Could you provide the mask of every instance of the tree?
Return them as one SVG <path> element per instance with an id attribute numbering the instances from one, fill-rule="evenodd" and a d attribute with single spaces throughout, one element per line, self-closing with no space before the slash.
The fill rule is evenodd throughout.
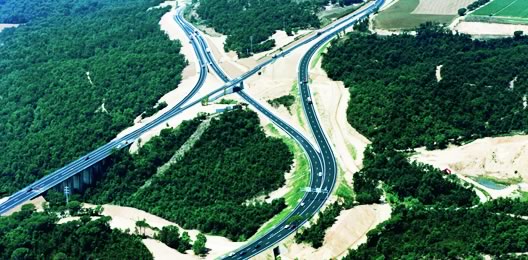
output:
<path id="1" fill-rule="evenodd" d="M 145 237 L 145 232 L 147 227 L 148 228 L 150 227 L 148 223 L 147 223 L 145 219 L 141 220 L 136 221 L 135 225 L 136 227 L 136 233 L 141 233 L 141 236 Z"/>
<path id="2" fill-rule="evenodd" d="M 191 245 L 192 241 L 187 231 L 183 232 L 181 238 L 179 247 L 177 250 L 180 252 L 184 252 L 190 249 L 191 249 Z"/>
<path id="3" fill-rule="evenodd" d="M 77 201 L 70 201 L 67 205 L 68 213 L 69 211 L 70 216 L 74 216 L 78 215 L 80 211 L 82 208 L 82 203 L 81 203 Z"/>
<path id="4" fill-rule="evenodd" d="M 174 226 L 166 226 L 162 228 L 157 236 L 157 240 L 158 239 L 165 244 L 170 247 L 178 250 L 182 248 L 180 248 L 181 240 L 178 227 Z M 180 252 L 185 253 L 185 249 Z"/>
<path id="5" fill-rule="evenodd" d="M 524 32 L 522 31 L 515 31 L 514 33 L 514 37 L 515 39 L 519 39 L 523 36 Z"/>
<path id="6" fill-rule="evenodd" d="M 30 259 L 30 250 L 27 248 L 17 248 L 16 251 L 15 249 L 11 255 L 11 259 L 16 260 L 23 260 Z"/>
<path id="7" fill-rule="evenodd" d="M 67 260 L 68 258 L 68 257 L 65 253 L 61 252 L 56 253 L 53 257 L 52 260 Z"/>
<path id="8" fill-rule="evenodd" d="M 460 16 L 464 16 L 466 14 L 467 10 L 466 8 L 462 8 L 458 9 L 458 15 Z"/>
<path id="9" fill-rule="evenodd" d="M 92 221 L 89 216 L 82 216 L 80 220 L 72 220 L 58 225 L 58 211 L 39 212 L 31 211 L 20 211 L 4 217 L 0 218 L 0 233 L 5 231 L 0 237 L 0 259 L 51 259 L 55 260 L 66 259 L 114 259 L 153 259 L 151 255 L 138 236 L 129 234 L 116 229 L 111 229 L 109 222 L 111 217 L 101 217 Z M 25 245 L 31 245 L 30 249 Z"/>
<path id="10" fill-rule="evenodd" d="M 202 256 L 206 254 L 207 250 L 206 245 L 207 238 L 201 233 L 200 232 L 197 236 L 192 248 L 195 254 L 198 255 Z"/>
<path id="11" fill-rule="evenodd" d="M 180 83 L 182 70 L 187 66 L 184 56 L 180 52 L 181 44 L 177 41 L 172 41 L 159 28 L 159 18 L 167 12 L 169 8 L 153 8 L 148 12 L 144 11 L 156 4 L 155 1 L 129 0 L 125 6 L 114 1 L 94 0 L 7 0 L 5 5 L 0 5 L 0 24 L 9 21 L 25 23 L 15 30 L 2 31 L 0 35 L 2 64 L 0 71 L 0 97 L 2 105 L 0 109 L 0 146 L 4 151 L 0 159 L 0 194 L 12 193 L 102 145 L 110 141 L 125 128 L 133 124 L 134 118 L 155 105 L 160 98 Z M 104 99 L 108 113 L 99 110 Z M 94 84 L 90 84 L 85 73 L 89 71 Z M 53 48 L 42 46 L 43 41 L 52 44 Z M 26 53 L 26 59 L 20 59 L 22 53 Z M 80 29 L 87 34 L 79 34 Z"/>

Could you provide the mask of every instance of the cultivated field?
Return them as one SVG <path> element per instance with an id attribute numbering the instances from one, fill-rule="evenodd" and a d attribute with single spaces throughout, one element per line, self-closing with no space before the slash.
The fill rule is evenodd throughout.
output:
<path id="1" fill-rule="evenodd" d="M 451 23 L 457 16 L 457 10 L 462 7 L 465 7 L 473 1 L 471 0 L 445 0 L 441 1 L 435 0 L 398 0 L 397 2 L 385 10 L 380 12 L 375 18 L 373 22 L 374 28 L 379 29 L 395 30 L 408 29 L 414 29 L 419 25 L 428 21 L 445 24 Z"/>
<path id="2" fill-rule="evenodd" d="M 420 0 L 418 5 L 412 13 L 413 14 L 421 14 L 444 15 L 456 15 L 459 9 L 467 6 L 471 4 L 475 0 L 453 0 L 449 1 L 449 0 L 445 1 L 433 0 Z"/>
<path id="3" fill-rule="evenodd" d="M 472 13 L 466 20 L 471 21 L 491 22 L 498 23 L 524 24 L 528 24 L 528 1 L 524 0 L 493 0 L 493 1 Z"/>

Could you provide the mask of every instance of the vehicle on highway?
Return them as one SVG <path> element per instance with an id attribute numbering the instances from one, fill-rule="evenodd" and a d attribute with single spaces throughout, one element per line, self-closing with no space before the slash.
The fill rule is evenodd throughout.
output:
<path id="1" fill-rule="evenodd" d="M 301 202 L 300 205 L 302 207 L 306 204 L 303 202 Z"/>
<path id="2" fill-rule="evenodd" d="M 318 174 L 319 177 L 323 176 L 323 174 L 324 173 L 320 172 Z"/>
<path id="3" fill-rule="evenodd" d="M 41 188 L 42 187 L 36 185 L 31 187 L 30 187 L 26 190 L 27 192 L 36 191 L 40 190 Z"/>
<path id="4" fill-rule="evenodd" d="M 284 229 L 288 229 L 290 226 L 291 225 L 286 225 L 285 224 Z"/>
<path id="5" fill-rule="evenodd" d="M 308 104 L 312 104 L 312 100 L 311 97 L 307 97 L 306 100 Z"/>
<path id="6" fill-rule="evenodd" d="M 91 157 L 87 156 L 85 157 L 85 161 L 89 160 L 90 158 Z"/>

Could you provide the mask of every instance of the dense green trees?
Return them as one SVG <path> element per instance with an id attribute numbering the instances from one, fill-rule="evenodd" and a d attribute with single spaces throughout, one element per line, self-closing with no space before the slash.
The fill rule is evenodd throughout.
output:
<path id="1" fill-rule="evenodd" d="M 197 228 L 204 232 L 221 235 L 236 240 L 243 240 L 254 234 L 262 224 L 285 207 L 284 200 L 277 200 L 270 204 L 264 203 L 247 204 L 246 201 L 274 190 L 284 184 L 284 173 L 289 170 L 293 158 L 286 145 L 277 139 L 267 138 L 260 126 L 258 116 L 252 111 L 236 110 L 222 114 L 217 118 L 213 118 L 208 128 L 190 150 L 176 163 L 171 165 L 163 174 L 157 175 L 150 180 L 150 185 L 139 190 L 131 197 L 129 204 L 173 221 L 185 228 Z"/>
<path id="2" fill-rule="evenodd" d="M 262 129 L 257 114 L 248 110 L 234 110 L 211 118 L 209 124 L 200 137 L 181 157 L 164 170 L 158 171 L 196 130 L 205 117 L 200 117 L 184 123 L 177 128 L 163 130 L 160 136 L 152 139 L 139 149 L 138 153 L 131 155 L 121 152 L 113 156 L 108 170 L 99 183 L 85 194 L 85 199 L 97 203 L 113 203 L 136 207 L 178 223 L 184 228 L 196 228 L 204 232 L 222 235 L 235 240 L 244 240 L 256 232 L 261 225 L 284 208 L 285 204 L 283 199 L 276 200 L 271 203 L 248 203 L 251 199 L 264 195 L 284 185 L 284 173 L 290 169 L 293 158 L 287 146 L 278 139 L 266 137 Z"/>
<path id="3" fill-rule="evenodd" d="M 301 2 L 292 0 L 209 0 L 199 0 L 196 12 L 206 25 L 210 26 L 220 33 L 227 35 L 225 46 L 226 50 L 232 50 L 236 51 L 239 57 L 247 57 L 253 55 L 251 54 L 269 50 L 275 46 L 275 41 L 269 38 L 278 30 L 283 30 L 290 34 L 294 30 L 309 28 L 319 28 L 320 24 L 317 14 L 330 1 L 322 0 L 307 0 Z M 362 2 L 362 0 L 340 0 L 339 4 L 344 5 L 348 5 Z M 337 1 L 332 1 L 332 3 L 337 3 Z"/>
<path id="4" fill-rule="evenodd" d="M 20 24 L 27 23 L 34 20 L 47 17 L 52 14 L 70 15 L 72 13 L 74 14 L 80 12 L 83 8 L 95 7 L 98 3 L 95 1 L 83 1 L 73 2 L 66 0 L 42 0 L 35 4 L 34 2 L 17 0 L 0 0 L 0 23 L 5 23 Z"/>
<path id="5" fill-rule="evenodd" d="M 382 149 L 368 148 L 365 152 L 364 165 L 363 169 L 354 175 L 354 190 L 356 193 L 356 200 L 360 203 L 368 204 L 378 202 L 382 193 L 379 189 L 380 183 L 385 184 L 382 188 L 388 193 L 396 195 L 401 202 L 408 198 L 415 198 L 421 203 L 427 205 L 433 205 L 442 207 L 457 206 L 468 207 L 478 202 L 478 198 L 475 193 L 469 189 L 462 187 L 460 182 L 455 176 L 447 176 L 441 171 L 431 166 L 417 163 L 410 163 L 406 157 L 402 153 L 391 150 Z"/>
<path id="6" fill-rule="evenodd" d="M 430 148 L 443 148 L 449 143 L 459 143 L 481 137 L 526 130 L 528 125 L 526 108 L 527 78 L 528 38 L 519 35 L 513 38 L 479 41 L 464 35 L 453 34 L 430 24 L 419 27 L 416 35 L 399 35 L 384 37 L 375 35 L 351 34 L 343 40 L 336 40 L 323 59 L 323 67 L 333 79 L 342 80 L 350 90 L 351 96 L 348 111 L 348 122 L 373 140 L 373 144 L 365 151 L 364 168 L 354 175 L 354 189 L 358 203 L 376 203 L 382 195 L 395 207 L 392 218 L 368 233 L 368 242 L 352 252 L 344 259 L 478 259 L 484 254 L 505 257 L 506 253 L 527 252 L 528 221 L 518 217 L 527 215 L 526 204 L 518 200 L 500 199 L 477 206 L 477 196 L 454 176 L 449 176 L 431 166 L 410 162 L 405 152 L 423 144 Z"/>
<path id="7" fill-rule="evenodd" d="M 498 256 L 509 253 L 528 252 L 528 221 L 523 219 L 493 212 L 481 207 L 466 209 L 449 208 L 445 209 L 433 209 L 416 205 L 412 209 L 401 207 L 396 208 L 391 219 L 383 223 L 368 233 L 368 240 L 355 251 L 351 251 L 345 259 L 453 259 L 473 257 L 479 257 L 484 254 Z"/>
<path id="8" fill-rule="evenodd" d="M 318 6 L 312 2 L 299 3 L 289 0 L 256 0 L 242 1 L 238 0 L 234 1 L 228 0 L 200 0 L 196 12 L 207 25 L 213 27 L 217 31 L 228 36 L 225 45 L 226 50 L 235 50 L 239 57 L 246 57 L 256 53 L 268 50 L 275 46 L 274 40 L 269 38 L 277 30 L 283 30 L 291 32 L 294 29 L 314 27 L 316 28 L 320 25 L 316 13 Z"/>
<path id="9" fill-rule="evenodd" d="M 351 96 L 347 113 L 348 121 L 359 131 L 386 148 L 406 149 L 425 145 L 429 148 L 443 148 L 450 142 L 457 143 L 481 137 L 528 130 L 528 112 L 525 108 L 528 82 L 528 69 L 526 61 L 528 57 L 528 38 L 522 37 L 482 41 L 472 40 L 469 36 L 453 34 L 435 26 L 425 25 L 418 29 L 417 36 L 407 35 L 382 36 L 352 34 L 344 40 L 334 42 L 323 59 L 323 67 L 332 79 L 343 81 L 350 90 Z M 438 68 L 441 80 L 437 81 L 435 74 Z"/>
<path id="10" fill-rule="evenodd" d="M 61 224 L 57 224 L 58 219 L 56 212 L 35 212 L 33 205 L 25 205 L 21 211 L 7 217 L 0 217 L 0 259 L 152 259 L 152 255 L 142 243 L 140 238 L 111 228 L 108 223 L 110 217 L 101 217 L 95 220 L 91 220 L 87 217 Z"/>
<path id="11" fill-rule="evenodd" d="M 177 250 L 182 253 L 192 248 L 191 247 L 191 241 L 189 236 L 187 232 L 185 232 L 180 236 L 178 227 L 174 226 L 165 226 L 158 233 L 155 238 L 159 240 L 168 246 Z"/>
<path id="12" fill-rule="evenodd" d="M 169 160 L 174 154 L 188 139 L 196 130 L 205 117 L 198 117 L 192 120 L 183 122 L 175 129 L 171 128 L 163 129 L 158 136 L 154 137 L 146 143 L 134 154 L 130 154 L 127 150 L 117 151 L 109 159 L 109 168 L 102 175 L 95 185 L 87 189 L 83 194 L 84 200 L 98 204 L 103 204 L 109 202 L 120 204 L 125 203 L 131 195 L 156 173 L 158 168 Z"/>
<path id="13" fill-rule="evenodd" d="M 184 58 L 179 52 L 181 44 L 170 40 L 158 27 L 159 18 L 167 9 L 146 10 L 162 0 L 143 0 L 108 1 L 100 0 L 54 1 L 8 0 L 0 9 L 0 17 L 16 14 L 11 12 L 14 4 L 21 9 L 20 14 L 32 21 L 23 26 L 0 33 L 0 101 L 0 145 L 3 151 L 0 157 L 0 196 L 10 193 L 112 139 L 117 133 L 133 123 L 133 119 L 155 104 L 162 95 L 178 86 L 181 79 L 181 72 L 186 65 Z"/>
<path id="14" fill-rule="evenodd" d="M 497 198 L 499 199 L 492 200 L 484 204 L 483 203 L 483 207 L 488 210 L 493 212 L 507 214 L 512 214 L 518 216 L 528 216 L 528 202 L 522 201 L 518 198 L 517 199 L 501 198 Z"/>

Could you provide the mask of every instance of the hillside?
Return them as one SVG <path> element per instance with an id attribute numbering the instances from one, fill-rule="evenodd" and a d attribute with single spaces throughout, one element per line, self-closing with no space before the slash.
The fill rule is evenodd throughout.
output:
<path id="1" fill-rule="evenodd" d="M 74 1 L 45 1 L 40 5 L 35 5 L 33 1 L 5 1 L 0 10 L 0 16 L 13 15 L 12 10 L 20 11 L 19 15 L 30 22 L 15 29 L 0 32 L 0 57 L 0 99 L 3 104 L 0 108 L 0 147 L 4 148 L 0 161 L 0 196 L 4 196 L 114 138 L 117 133 L 133 123 L 134 118 L 153 106 L 162 95 L 178 86 L 181 79 L 181 73 L 186 64 L 184 57 L 179 54 L 181 44 L 170 40 L 159 28 L 158 22 L 161 16 L 168 9 L 146 9 L 158 5 L 160 0 L 144 1 L 135 0 L 119 1 L 88 0 Z M 44 14 L 35 13 L 24 6 L 38 6 Z"/>
<path id="2" fill-rule="evenodd" d="M 58 212 L 51 211 L 43 212 L 35 212 L 34 205 L 25 205 L 21 211 L 7 217 L 0 218 L 0 259 L 37 259 L 45 257 L 45 259 L 152 259 L 152 255 L 142 243 L 139 236 L 131 235 L 116 229 L 111 229 L 109 225 L 110 217 L 103 217 L 93 220 L 88 217 L 59 224 Z"/>
<path id="3" fill-rule="evenodd" d="M 351 92 L 347 116 L 349 123 L 373 141 L 365 153 L 363 169 L 354 175 L 355 201 L 361 205 L 387 201 L 394 210 L 391 218 L 368 233 L 366 243 L 351 251 L 345 259 L 406 258 L 472 258 L 484 255 L 499 256 L 528 251 L 524 242 L 527 223 L 525 219 L 524 202 L 509 199 L 481 204 L 470 184 L 431 166 L 409 161 L 409 152 L 420 145 L 430 148 L 444 148 L 450 143 L 461 143 L 485 136 L 496 136 L 526 129 L 526 78 L 523 59 L 528 55 L 525 45 L 528 39 L 523 37 L 484 41 L 473 40 L 465 35 L 452 34 L 441 27 L 426 24 L 419 27 L 416 36 L 406 35 L 381 36 L 364 33 L 352 33 L 334 42 L 323 58 L 323 66 L 331 78 L 342 81 Z"/>
<path id="4" fill-rule="evenodd" d="M 317 14 L 324 10 L 324 7 L 328 5 L 329 1 L 325 0 L 306 0 L 302 1 L 286 0 L 281 1 L 269 0 L 233 1 L 227 0 L 199 0 L 195 11 L 201 21 L 206 25 L 227 36 L 225 44 L 226 50 L 234 50 L 240 58 L 247 57 L 257 53 L 272 49 L 275 45 L 275 41 L 269 38 L 278 30 L 283 30 L 290 36 L 293 31 L 309 28 L 316 29 L 321 26 L 321 22 Z M 362 2 L 362 0 L 332 0 L 330 3 L 342 6 L 349 5 Z"/>
<path id="5" fill-rule="evenodd" d="M 352 35 L 343 41 L 335 42 L 324 57 L 323 66 L 332 79 L 343 81 L 350 91 L 351 95 L 347 115 L 349 123 L 364 135 L 385 147 L 404 149 L 425 146 L 429 148 L 443 148 L 449 143 L 460 143 L 482 137 L 528 130 L 526 103 L 527 85 L 526 60 L 528 53 L 526 37 L 484 41 L 474 40 L 465 35 L 455 35 L 438 27 L 426 25 L 420 28 L 416 37 L 409 35 L 382 37 L 374 35 Z"/>
<path id="6" fill-rule="evenodd" d="M 199 118 L 184 123 L 178 129 L 165 129 L 160 136 L 154 138 L 147 143 L 135 155 L 117 154 L 101 182 L 92 190 L 87 191 L 84 199 L 96 203 L 113 203 L 135 207 L 175 222 L 185 228 L 199 229 L 203 232 L 224 236 L 233 240 L 244 241 L 256 232 L 265 222 L 285 208 L 284 199 L 277 199 L 269 203 L 262 202 L 248 203 L 252 199 L 265 195 L 283 186 L 285 182 L 284 175 L 291 167 L 293 157 L 286 145 L 279 139 L 266 137 L 256 114 L 248 110 L 234 110 L 201 122 L 205 118 Z M 203 127 L 203 132 L 195 140 L 185 142 L 195 129 Z"/>

